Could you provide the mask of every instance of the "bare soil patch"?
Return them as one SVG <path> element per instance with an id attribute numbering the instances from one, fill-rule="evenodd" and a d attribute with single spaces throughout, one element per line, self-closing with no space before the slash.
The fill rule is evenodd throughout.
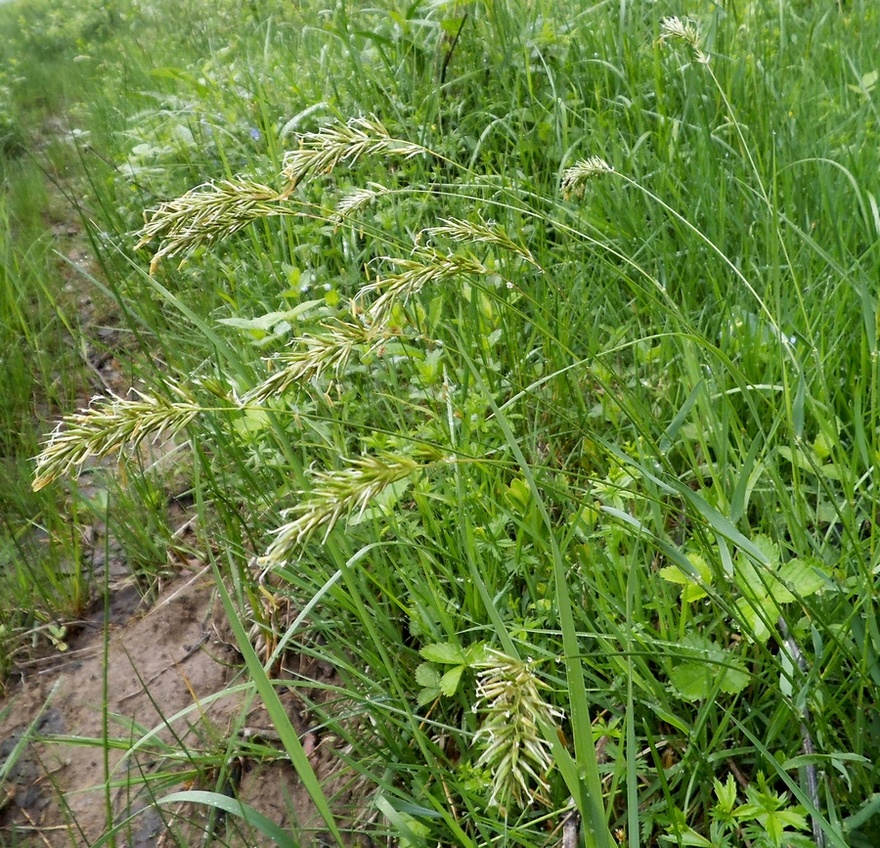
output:
<path id="1" fill-rule="evenodd" d="M 138 813 L 117 835 L 117 845 L 136 846 L 189 844 L 264 845 L 271 841 L 236 817 L 210 817 L 208 808 L 156 806 L 154 801 L 186 787 L 218 791 L 218 773 L 225 764 L 229 777 L 219 789 L 240 799 L 308 842 L 307 831 L 320 836 L 321 823 L 292 766 L 280 750 L 275 757 L 265 755 L 274 737 L 261 704 L 244 692 L 212 698 L 234 684 L 240 659 L 216 625 L 214 593 L 210 574 L 193 566 L 170 583 L 152 609 L 132 614 L 131 594 L 116 597 L 106 641 L 102 627 L 90 626 L 71 642 L 71 651 L 41 669 L 28 672 L 0 708 L 12 703 L 11 713 L 0 725 L 0 762 L 8 756 L 35 716 L 43 708 L 34 736 L 11 772 L 0 818 L 0 844 L 59 846 L 91 846 L 108 831 L 108 796 L 114 824 Z M 302 701 L 292 690 L 282 696 L 319 778 L 343 787 L 336 740 L 311 727 Z M 259 740 L 264 751 L 258 760 L 242 756 L 228 761 L 229 741 L 232 736 Z M 109 735 L 122 743 L 109 749 L 110 791 L 106 790 L 103 741 L 105 720 Z M 147 731 L 155 731 L 155 738 L 133 755 L 125 751 Z M 307 670 L 329 683 L 333 671 L 313 667 Z M 357 788 L 350 788 L 340 800 L 357 806 Z"/>

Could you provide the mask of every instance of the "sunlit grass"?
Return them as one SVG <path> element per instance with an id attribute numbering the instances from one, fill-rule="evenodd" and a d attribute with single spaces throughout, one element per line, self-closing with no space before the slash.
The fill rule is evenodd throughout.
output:
<path id="1" fill-rule="evenodd" d="M 211 21 L 185 15 L 151 59 L 135 38 L 124 47 L 126 82 L 79 114 L 95 123 L 96 158 L 84 151 L 93 239 L 107 293 L 115 296 L 133 339 L 137 395 L 99 398 L 85 411 L 70 410 L 43 446 L 34 487 L 41 490 L 95 458 L 119 454 L 124 472 L 140 471 L 133 449 L 169 433 L 190 443 L 200 551 L 229 585 L 228 611 L 254 683 L 268 700 L 287 643 L 334 665 L 341 677 L 339 702 L 314 706 L 371 786 L 362 816 L 366 827 L 410 844 L 546 844 L 577 832 L 590 845 L 874 845 L 879 673 L 874 580 L 876 565 L 878 157 L 873 54 L 878 16 L 864 4 L 827 8 L 747 5 L 571 9 L 542 3 L 366 9 L 223 5 Z M 315 801 L 331 817 L 288 719 L 276 707 L 271 716 Z M 119 10 L 137 33 L 144 20 L 129 6 Z M 197 61 L 199 43 L 217 54 Z"/>

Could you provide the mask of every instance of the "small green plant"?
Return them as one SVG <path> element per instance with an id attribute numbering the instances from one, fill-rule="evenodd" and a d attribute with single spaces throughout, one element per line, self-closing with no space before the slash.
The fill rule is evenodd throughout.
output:
<path id="1" fill-rule="evenodd" d="M 703 836 L 691 827 L 674 824 L 667 827 L 669 835 L 663 839 L 665 843 L 704 848 L 733 848 L 747 839 L 749 844 L 765 848 L 814 848 L 815 841 L 801 832 L 809 828 L 804 808 L 791 802 L 790 796 L 771 790 L 763 774 L 758 774 L 755 784 L 745 788 L 746 803 L 737 804 L 738 787 L 733 776 L 729 774 L 726 781 L 712 780 L 717 801 L 710 813 L 709 837 Z M 678 811 L 678 817 L 683 819 L 683 815 Z"/>

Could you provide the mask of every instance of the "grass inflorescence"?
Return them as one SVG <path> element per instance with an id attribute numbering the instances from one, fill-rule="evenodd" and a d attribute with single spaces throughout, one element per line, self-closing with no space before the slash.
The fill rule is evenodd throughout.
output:
<path id="1" fill-rule="evenodd" d="M 33 488 L 43 492 L 90 461 L 171 435 L 188 442 L 198 555 L 211 564 L 245 663 L 290 759 L 332 833 L 338 813 L 322 791 L 272 680 L 292 645 L 336 669 L 341 707 L 314 705 L 366 789 L 354 819 L 374 836 L 410 844 L 813 846 L 873 846 L 880 832 L 874 797 L 880 742 L 877 618 L 878 256 L 876 71 L 871 66 L 880 19 L 869 5 L 729 3 L 578 8 L 548 2 L 325 9 L 272 2 L 243 9 L 224 3 L 214 19 L 174 31 L 168 43 L 189 57 L 205 37 L 221 51 L 193 73 L 127 45 L 131 89 L 104 94 L 139 125 L 113 126 L 107 101 L 82 110 L 99 157 L 82 156 L 92 193 L 89 217 L 103 290 L 117 299 L 138 387 L 129 398 L 108 391 L 84 411 L 64 414 L 39 451 Z"/>

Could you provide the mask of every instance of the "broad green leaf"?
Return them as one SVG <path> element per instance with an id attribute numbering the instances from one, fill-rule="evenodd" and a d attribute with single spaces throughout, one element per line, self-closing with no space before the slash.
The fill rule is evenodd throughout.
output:
<path id="1" fill-rule="evenodd" d="M 766 573 L 762 576 L 755 565 L 747 558 L 743 556 L 738 556 L 736 560 L 735 576 L 738 587 L 746 596 L 754 598 L 763 596 L 767 594 L 766 586 L 768 581 Z"/>
<path id="2" fill-rule="evenodd" d="M 818 456 L 814 456 L 811 462 L 806 453 L 800 450 L 794 452 L 790 449 L 785 447 L 779 447 L 778 452 L 786 459 L 801 470 L 811 474 L 817 474 L 828 479 L 838 480 L 841 479 L 841 473 L 839 468 L 832 463 L 822 463 Z"/>
<path id="3" fill-rule="evenodd" d="M 718 779 L 714 779 L 713 784 L 716 797 L 718 801 L 715 808 L 726 814 L 730 813 L 736 804 L 737 788 L 735 780 L 732 774 L 728 774 L 726 782 L 723 785 Z"/>
<path id="4" fill-rule="evenodd" d="M 774 541 L 764 534 L 759 534 L 753 538 L 754 544 L 762 551 L 765 556 L 766 560 L 769 565 L 777 565 L 780 561 L 780 553 L 778 545 Z"/>
<path id="5" fill-rule="evenodd" d="M 422 663 L 417 668 L 415 674 L 415 679 L 418 685 L 425 687 L 432 687 L 439 688 L 441 674 L 429 663 Z"/>
<path id="6" fill-rule="evenodd" d="M 441 692 L 450 698 L 456 692 L 463 673 L 466 667 L 460 664 L 446 672 L 441 678 L 439 686 Z"/>
<path id="7" fill-rule="evenodd" d="M 670 674 L 670 680 L 674 689 L 679 696 L 690 701 L 702 700 L 712 695 L 713 687 L 712 676 L 706 663 L 685 662 L 673 669 Z"/>
<path id="8" fill-rule="evenodd" d="M 671 583 L 682 585 L 686 585 L 692 582 L 694 577 L 686 573 L 682 567 L 675 565 L 662 567 L 659 571 L 661 577 Z"/>
<path id="9" fill-rule="evenodd" d="M 749 675 L 740 669 L 727 667 L 722 669 L 719 684 L 720 689 L 726 693 L 731 694 L 737 694 L 742 691 L 749 685 L 750 679 Z"/>
<path id="10" fill-rule="evenodd" d="M 435 687 L 426 687 L 420 690 L 417 696 L 417 702 L 418 706 L 423 707 L 436 701 L 442 694 L 439 686 Z"/>
<path id="11" fill-rule="evenodd" d="M 682 566 L 672 565 L 660 569 L 660 576 L 669 582 L 683 586 L 682 599 L 687 604 L 704 598 L 708 594 L 704 586 L 711 584 L 712 580 L 711 570 L 703 557 L 697 554 L 689 554 L 686 559 L 692 564 L 695 574 L 687 573 Z"/>
<path id="12" fill-rule="evenodd" d="M 249 319 L 238 317 L 234 317 L 222 319 L 218 319 L 218 323 L 232 328 L 258 332 L 268 332 L 274 327 L 283 322 L 286 322 L 287 312 L 271 312 L 255 318 Z"/>
<path id="13" fill-rule="evenodd" d="M 737 600 L 736 604 L 739 614 L 742 633 L 749 641 L 765 643 L 770 635 L 770 630 L 765 622 L 774 620 L 778 615 L 778 610 L 772 600 L 765 597 L 760 603 L 753 599 L 741 598 Z"/>
<path id="14" fill-rule="evenodd" d="M 433 643 L 423 647 L 420 652 L 423 658 L 431 662 L 446 664 L 462 665 L 466 664 L 467 659 L 463 650 L 459 645 L 450 643 Z"/>
<path id="15" fill-rule="evenodd" d="M 822 590 L 828 585 L 828 580 L 821 570 L 819 565 L 813 560 L 793 559 L 782 566 L 779 571 L 779 577 L 799 596 L 806 597 Z"/>
<path id="16" fill-rule="evenodd" d="M 393 827 L 397 830 L 399 837 L 398 845 L 402 848 L 416 848 L 425 844 L 425 839 L 430 832 L 430 828 L 407 813 L 395 809 L 385 796 L 379 795 L 375 802 L 377 807 Z"/>
<path id="17" fill-rule="evenodd" d="M 274 844 L 283 848 L 299 848 L 299 843 L 291 836 L 289 831 L 248 805 L 236 799 L 220 793 L 198 790 L 191 790 L 171 794 L 157 800 L 161 804 L 196 803 L 214 807 L 241 818 L 268 837 Z"/>
<path id="18" fill-rule="evenodd" d="M 718 848 L 713 843 L 689 827 L 683 829 L 675 828 L 676 829 L 669 828 L 668 830 L 674 837 L 674 843 L 683 846 L 688 846 L 688 848 Z"/>
<path id="19" fill-rule="evenodd" d="M 769 595 L 772 599 L 778 603 L 790 603 L 796 600 L 796 598 L 784 583 L 777 577 L 773 575 L 768 575 L 767 584 Z"/>

